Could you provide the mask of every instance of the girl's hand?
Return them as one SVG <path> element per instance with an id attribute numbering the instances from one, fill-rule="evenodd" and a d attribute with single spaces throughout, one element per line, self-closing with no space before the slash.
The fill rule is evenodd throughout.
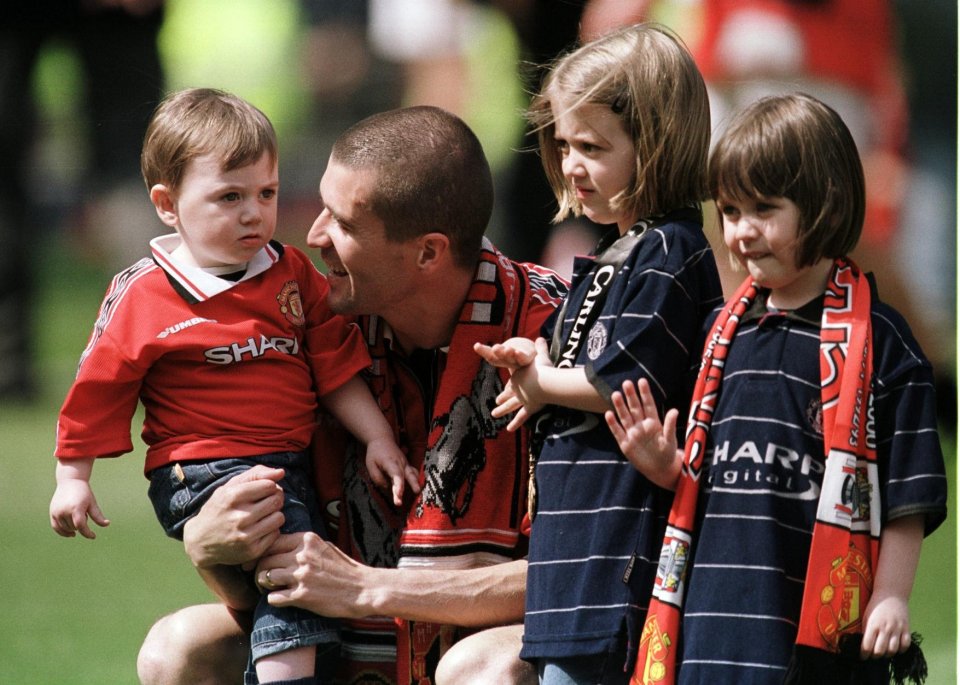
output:
<path id="1" fill-rule="evenodd" d="M 871 596 L 864 614 L 864 630 L 860 653 L 862 659 L 874 659 L 890 657 L 907 650 L 912 642 L 909 621 L 909 611 L 906 599 L 892 595 L 881 597 Z"/>
<path id="2" fill-rule="evenodd" d="M 652 482 L 666 489 L 675 489 L 683 454 L 677 449 L 676 428 L 679 412 L 675 409 L 669 410 L 661 423 L 647 379 L 640 379 L 635 385 L 628 380 L 623 383 L 622 392 L 614 392 L 611 398 L 614 409 L 604 414 L 607 423 L 622 452 L 635 467 Z"/>
<path id="3" fill-rule="evenodd" d="M 475 342 L 474 349 L 482 358 L 495 367 L 508 369 L 512 372 L 534 362 L 536 355 L 535 343 L 527 338 L 515 337 L 504 342 L 491 345 L 486 345 Z"/>

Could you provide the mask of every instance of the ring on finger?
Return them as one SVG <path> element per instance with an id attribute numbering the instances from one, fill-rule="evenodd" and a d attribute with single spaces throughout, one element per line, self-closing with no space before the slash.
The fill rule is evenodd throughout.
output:
<path id="1" fill-rule="evenodd" d="M 272 569 L 268 569 L 264 575 L 263 581 L 261 584 L 263 587 L 269 590 L 274 590 L 278 586 L 272 580 L 271 575 Z"/>

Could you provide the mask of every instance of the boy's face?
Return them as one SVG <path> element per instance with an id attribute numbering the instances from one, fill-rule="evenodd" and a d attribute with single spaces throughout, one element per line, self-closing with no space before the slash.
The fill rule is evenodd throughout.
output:
<path id="1" fill-rule="evenodd" d="M 620 118 L 607 106 L 596 104 L 585 104 L 567 112 L 569 104 L 560 99 L 551 98 L 551 109 L 561 113 L 555 120 L 554 135 L 560 157 L 562 174 L 588 219 L 600 224 L 617 224 L 623 235 L 639 217 L 626 215 L 611 205 L 611 200 L 631 184 L 636 168 L 636 155 L 633 140 Z"/>
<path id="2" fill-rule="evenodd" d="M 160 213 L 164 222 L 176 228 L 182 241 L 177 253 L 198 267 L 241 265 L 248 261 L 274 237 L 277 220 L 277 194 L 279 182 L 277 164 L 265 153 L 256 162 L 228 171 L 222 170 L 222 160 L 217 156 L 208 154 L 195 158 L 188 165 L 177 191 L 168 191 L 171 210 L 166 216 Z"/>
<path id="3" fill-rule="evenodd" d="M 731 253 L 760 286 L 779 292 L 781 298 L 797 293 L 803 303 L 822 291 L 824 284 L 820 283 L 820 269 L 814 269 L 810 266 L 797 267 L 800 210 L 794 202 L 785 197 L 739 198 L 720 198 L 716 201 L 722 217 L 724 240 Z M 807 300 L 802 299 L 806 293 L 811 293 Z"/>

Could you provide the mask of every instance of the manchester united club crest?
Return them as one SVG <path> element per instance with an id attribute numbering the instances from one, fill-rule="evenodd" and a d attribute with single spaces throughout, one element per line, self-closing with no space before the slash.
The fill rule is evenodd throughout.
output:
<path id="1" fill-rule="evenodd" d="M 672 645 L 671 639 L 668 633 L 662 630 L 655 616 L 650 616 L 644 625 L 641 637 L 641 654 L 645 650 L 646 657 L 643 666 L 641 683 L 657 683 L 663 680 L 667 674 L 667 667 L 664 663 Z"/>
<path id="2" fill-rule="evenodd" d="M 822 400 L 818 397 L 810 400 L 805 411 L 806 420 L 813 431 L 819 435 L 823 435 L 823 419 Z"/>
<path id="3" fill-rule="evenodd" d="M 598 320 L 590 330 L 587 342 L 587 356 L 592 361 L 596 360 L 601 354 L 607 346 L 607 332 L 605 326 Z"/>
<path id="4" fill-rule="evenodd" d="M 827 585 L 822 587 L 820 593 L 821 606 L 818 615 L 817 623 L 822 637 L 828 644 L 836 645 L 841 634 L 855 630 L 860 623 L 865 605 L 873 586 L 873 576 L 868 559 L 862 551 L 851 545 L 846 556 L 834 560 Z"/>
<path id="5" fill-rule="evenodd" d="M 290 323 L 299 326 L 305 326 L 305 318 L 298 284 L 296 280 L 291 280 L 284 285 L 277 297 L 277 299 L 281 312 Z"/>

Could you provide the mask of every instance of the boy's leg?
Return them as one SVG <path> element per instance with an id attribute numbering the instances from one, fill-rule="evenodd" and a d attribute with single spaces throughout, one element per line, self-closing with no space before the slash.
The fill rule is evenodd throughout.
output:
<path id="1" fill-rule="evenodd" d="M 523 629 L 522 623 L 483 630 L 459 641 L 444 654 L 437 667 L 435 681 L 437 685 L 486 685 L 490 683 L 501 683 L 505 685 L 536 685 L 538 681 L 536 670 L 533 665 L 519 659 Z"/>
<path id="2" fill-rule="evenodd" d="M 210 604 L 187 607 L 162 618 L 151 627 L 138 654 L 137 670 L 141 685 L 232 685 L 242 681 L 249 648 L 247 630 L 242 628 L 224 605 Z"/>
<path id="3" fill-rule="evenodd" d="M 256 663 L 256 672 L 259 683 L 266 685 L 279 681 L 289 681 L 308 678 L 314 675 L 316 656 L 316 648 L 313 644 L 308 646 L 298 647 L 260 658 Z"/>

